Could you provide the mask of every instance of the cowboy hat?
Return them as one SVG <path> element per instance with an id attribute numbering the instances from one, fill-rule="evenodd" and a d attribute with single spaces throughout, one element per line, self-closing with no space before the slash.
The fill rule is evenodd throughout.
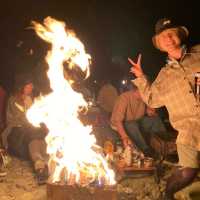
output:
<path id="1" fill-rule="evenodd" d="M 177 31 L 178 31 L 178 32 L 180 36 L 181 41 L 183 41 L 188 37 L 189 33 L 188 29 L 184 26 L 177 26 L 176 24 L 172 23 L 171 19 L 163 18 L 158 20 L 155 26 L 155 34 L 152 38 L 152 40 L 153 44 L 156 48 L 161 50 L 159 43 L 159 42 L 158 38 L 159 34 L 168 29 L 173 29 Z"/>

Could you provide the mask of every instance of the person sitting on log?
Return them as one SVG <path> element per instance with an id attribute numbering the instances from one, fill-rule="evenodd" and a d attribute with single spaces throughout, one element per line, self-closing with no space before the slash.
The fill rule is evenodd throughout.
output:
<path id="1" fill-rule="evenodd" d="M 140 149 L 144 154 L 146 156 L 154 157 L 155 153 L 146 140 L 151 138 L 152 134 L 161 133 L 165 134 L 167 131 L 161 119 L 156 112 L 156 110 L 151 108 L 147 106 L 142 99 L 138 90 L 128 79 L 127 82 L 128 86 L 123 88 L 126 88 L 117 99 L 115 104 L 113 110 L 111 118 L 111 126 L 120 136 L 124 146 L 130 145 L 132 146 L 134 145 Z"/>
<path id="2" fill-rule="evenodd" d="M 48 170 L 46 162 L 48 158 L 46 151 L 46 144 L 44 139 L 47 133 L 46 127 L 42 126 L 42 128 L 37 128 L 32 126 L 29 122 L 26 117 L 26 112 L 32 104 L 33 100 L 33 87 L 34 89 L 33 83 L 31 79 L 24 75 L 25 80 L 20 80 L 20 84 L 16 84 L 17 88 L 14 94 L 9 97 L 7 106 L 6 115 L 6 127 L 2 134 L 2 141 L 4 148 L 8 150 L 8 152 L 22 159 L 31 160 L 33 163 L 34 170 L 37 178 L 38 184 L 42 184 L 45 183 L 48 176 Z"/>

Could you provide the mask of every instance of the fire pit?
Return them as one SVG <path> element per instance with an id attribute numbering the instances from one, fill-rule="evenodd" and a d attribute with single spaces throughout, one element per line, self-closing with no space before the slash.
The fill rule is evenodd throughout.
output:
<path id="1" fill-rule="evenodd" d="M 57 183 L 48 183 L 47 186 L 47 200 L 92 200 L 117 200 L 117 195 L 116 188 L 114 187 L 97 187 L 93 186 L 87 187 L 83 187 L 76 185 L 68 185 L 64 184 L 64 185 Z"/>

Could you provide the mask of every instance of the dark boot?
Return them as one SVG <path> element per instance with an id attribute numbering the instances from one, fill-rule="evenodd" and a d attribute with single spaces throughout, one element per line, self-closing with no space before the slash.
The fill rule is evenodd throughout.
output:
<path id="1" fill-rule="evenodd" d="M 174 193 L 175 193 L 188 185 L 192 182 L 197 175 L 198 171 L 198 169 L 196 168 L 192 168 L 186 167 L 188 168 L 179 169 L 177 170 L 168 178 L 166 188 L 166 194 L 165 199 L 168 200 L 173 200 L 173 197 Z"/>

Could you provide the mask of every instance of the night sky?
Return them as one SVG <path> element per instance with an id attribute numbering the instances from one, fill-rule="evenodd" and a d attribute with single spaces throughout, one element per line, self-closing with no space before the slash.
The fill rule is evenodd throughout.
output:
<path id="1" fill-rule="evenodd" d="M 197 44 L 200 38 L 199 13 L 198 1 L 194 0 L 187 1 L 185 0 L 152 1 L 144 0 L 118 0 L 113 1 L 97 0 L 27 0 L 6 0 L 2 6 L 1 4 L 0 21 L 1 26 L 0 33 L 1 76 L 1 83 L 8 89 L 12 88 L 15 75 L 22 72 L 45 71 L 44 62 L 45 55 L 48 48 L 47 44 L 37 37 L 33 30 L 28 29 L 32 20 L 41 22 L 45 17 L 50 16 L 66 22 L 67 26 L 75 30 L 76 34 L 84 44 L 88 53 L 91 55 L 92 59 L 91 72 L 92 70 L 91 80 L 97 79 L 98 80 L 105 78 L 109 79 L 116 83 L 119 79 L 128 74 L 130 66 L 127 61 L 127 57 L 137 58 L 138 53 L 142 53 L 142 62 L 145 73 L 153 80 L 164 62 L 164 54 L 162 54 L 152 46 L 151 39 L 154 33 L 154 25 L 159 18 L 168 17 L 176 22 L 177 24 L 186 26 L 190 32 L 190 43 Z M 29 54 L 31 49 L 34 54 Z"/>

